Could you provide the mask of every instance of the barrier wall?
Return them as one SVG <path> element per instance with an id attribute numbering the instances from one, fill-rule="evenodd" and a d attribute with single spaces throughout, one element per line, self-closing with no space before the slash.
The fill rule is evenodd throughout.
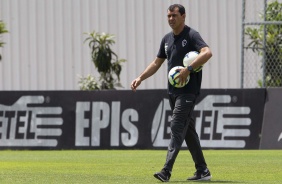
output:
<path id="1" fill-rule="evenodd" d="M 267 93 L 265 107 L 263 122 L 262 136 L 260 148 L 263 149 L 282 149 L 282 88 L 270 88 L 272 89 L 267 89 Z"/>
<path id="2" fill-rule="evenodd" d="M 4 91 L 0 92 L 0 149 L 166 149 L 169 142 L 170 131 L 169 124 L 171 112 L 167 95 L 166 90 L 140 90 L 134 93 L 128 90 L 122 91 L 119 90 L 115 91 L 95 91 L 91 92 L 79 91 Z M 259 149 L 266 92 L 266 89 L 215 89 L 213 90 L 203 90 L 197 101 L 195 108 L 196 128 L 201 140 L 202 147 L 208 149 Z"/>

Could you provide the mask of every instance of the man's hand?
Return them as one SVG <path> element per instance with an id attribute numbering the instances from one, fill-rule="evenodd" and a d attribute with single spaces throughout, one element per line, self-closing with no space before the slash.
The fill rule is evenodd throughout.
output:
<path id="1" fill-rule="evenodd" d="M 180 69 L 175 70 L 180 72 L 179 75 L 174 79 L 177 79 L 178 77 L 180 85 L 182 85 L 186 83 L 187 78 L 190 74 L 190 71 L 187 71 L 189 70 L 185 67 L 186 68 Z"/>
<path id="2" fill-rule="evenodd" d="M 136 79 L 132 81 L 131 85 L 131 89 L 135 92 L 137 88 L 141 83 L 141 82 L 154 74 L 160 67 L 165 60 L 165 58 L 160 58 L 156 57 L 147 67 L 140 76 L 136 78 Z"/>
<path id="3" fill-rule="evenodd" d="M 136 79 L 132 81 L 131 85 L 131 89 L 135 92 L 138 86 L 141 84 L 142 80 L 140 78 L 136 78 Z"/>

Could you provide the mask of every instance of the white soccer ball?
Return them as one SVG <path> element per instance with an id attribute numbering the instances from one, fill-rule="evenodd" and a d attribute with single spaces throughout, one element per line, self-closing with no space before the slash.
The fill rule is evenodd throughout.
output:
<path id="1" fill-rule="evenodd" d="M 177 88 L 181 88 L 185 86 L 187 83 L 188 85 L 189 79 L 190 81 L 190 76 L 188 76 L 186 82 L 181 85 L 179 82 L 179 81 L 178 77 L 177 79 L 175 79 L 179 74 L 180 72 L 175 70 L 179 69 L 183 69 L 185 67 L 181 66 L 176 66 L 174 67 L 169 71 L 168 75 L 168 79 L 171 85 Z"/>
<path id="2" fill-rule="evenodd" d="M 184 57 L 183 60 L 183 64 L 186 68 L 188 66 L 198 57 L 199 53 L 195 51 L 190 51 L 192 52 L 188 52 Z M 198 72 L 202 70 L 203 66 L 201 66 L 199 67 L 194 69 L 195 72 Z"/>

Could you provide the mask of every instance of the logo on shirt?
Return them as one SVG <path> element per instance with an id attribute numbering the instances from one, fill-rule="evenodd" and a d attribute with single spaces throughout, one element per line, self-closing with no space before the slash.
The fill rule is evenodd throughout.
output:
<path id="1" fill-rule="evenodd" d="M 168 58 L 168 52 L 167 54 L 168 47 L 168 43 L 165 43 L 165 48 L 164 46 L 165 50 L 165 53 Z"/>
<path id="2" fill-rule="evenodd" d="M 185 47 L 187 43 L 187 40 L 184 39 L 182 42 L 182 47 Z"/>

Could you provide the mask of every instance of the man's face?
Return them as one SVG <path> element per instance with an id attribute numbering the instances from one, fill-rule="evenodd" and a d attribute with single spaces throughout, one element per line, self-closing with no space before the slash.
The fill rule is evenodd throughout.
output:
<path id="1" fill-rule="evenodd" d="M 179 12 L 179 10 L 177 6 L 173 11 L 168 10 L 167 19 L 168 17 L 168 22 L 170 26 L 172 29 L 176 29 L 185 22 L 185 14 L 181 15 Z"/>

